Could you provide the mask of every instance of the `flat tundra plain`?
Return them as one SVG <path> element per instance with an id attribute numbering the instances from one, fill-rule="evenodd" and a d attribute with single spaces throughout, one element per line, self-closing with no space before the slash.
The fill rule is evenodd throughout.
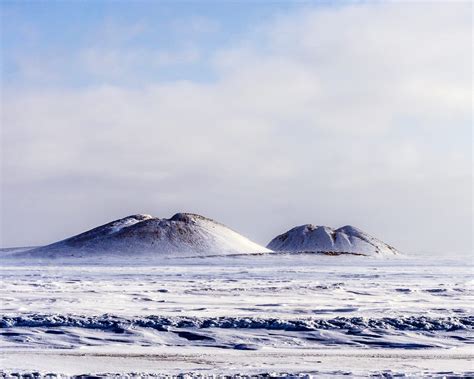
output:
<path id="1" fill-rule="evenodd" d="M 88 374 L 142 376 L 170 376 L 188 373 L 195 376 L 240 375 L 343 377 L 398 376 L 468 377 L 473 375 L 473 267 L 468 262 L 412 258 L 374 259 L 365 257 L 317 256 L 283 254 L 225 257 L 163 257 L 151 261 L 147 259 L 115 260 L 105 257 L 94 260 L 19 260 L 4 258 L 1 267 L 2 316 L 0 321 L 1 365 L 3 377 L 24 373 L 53 374 L 60 376 Z"/>

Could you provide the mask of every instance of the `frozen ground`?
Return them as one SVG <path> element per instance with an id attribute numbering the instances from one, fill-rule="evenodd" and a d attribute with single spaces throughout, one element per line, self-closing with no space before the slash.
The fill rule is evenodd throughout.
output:
<path id="1" fill-rule="evenodd" d="M 473 376 L 473 268 L 470 262 L 411 259 L 374 259 L 362 257 L 334 257 L 282 254 L 226 257 L 174 258 L 165 257 L 151 261 L 137 258 L 127 262 L 101 257 L 95 260 L 71 260 L 21 261 L 5 257 L 1 261 L 2 316 L 0 320 L 1 366 L 5 373 L 38 371 L 68 374 L 101 373 L 132 373 L 175 374 L 188 372 L 206 374 L 309 373 L 324 377 L 381 375 L 390 376 Z"/>

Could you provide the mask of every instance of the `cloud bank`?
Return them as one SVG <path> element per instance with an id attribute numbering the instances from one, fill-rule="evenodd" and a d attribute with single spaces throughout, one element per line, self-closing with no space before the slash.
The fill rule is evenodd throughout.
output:
<path id="1" fill-rule="evenodd" d="M 140 212 L 166 217 L 178 211 L 192 211 L 216 218 L 258 242 L 266 244 L 271 238 L 292 226 L 309 222 L 333 226 L 353 224 L 407 252 L 459 253 L 472 251 L 471 66 L 471 6 L 467 3 L 401 3 L 373 4 L 337 7 L 306 8 L 286 14 L 279 14 L 255 27 L 229 46 L 222 45 L 203 55 L 198 43 L 172 50 L 135 48 L 131 40 L 147 28 L 123 27 L 132 33 L 126 42 L 77 47 L 69 56 L 70 62 L 52 63 L 44 57 L 45 77 L 71 75 L 67 68 L 72 66 L 79 76 L 93 78 L 87 85 L 9 86 L 2 95 L 2 246 L 47 243 L 117 217 Z M 211 79 L 160 80 L 159 70 L 164 66 L 171 68 L 196 64 L 212 73 Z M 214 26 L 208 33 L 219 33 L 214 23 L 201 23 Z"/>

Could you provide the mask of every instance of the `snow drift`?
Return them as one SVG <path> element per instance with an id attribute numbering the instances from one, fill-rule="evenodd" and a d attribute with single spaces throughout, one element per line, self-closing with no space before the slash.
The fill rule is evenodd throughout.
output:
<path id="1" fill-rule="evenodd" d="M 128 318 L 107 314 L 94 316 L 51 314 L 25 314 L 13 316 L 0 315 L 0 329 L 4 329 L 16 327 L 46 327 L 51 328 L 70 327 L 105 330 L 114 330 L 118 332 L 129 331 L 133 328 L 140 327 L 145 327 L 167 332 L 171 328 L 189 328 L 204 329 L 211 328 L 234 329 L 259 329 L 293 331 L 309 331 L 342 329 L 362 333 L 362 331 L 375 330 L 379 332 L 383 330 L 402 331 L 439 331 L 474 330 L 474 316 L 460 316 L 442 317 L 416 316 L 371 318 L 363 317 L 309 318 L 303 319 L 299 318 L 291 319 L 252 317 L 212 317 L 160 316 L 152 315 L 139 318 Z"/>
<path id="2" fill-rule="evenodd" d="M 21 254 L 28 256 L 80 256 L 84 253 L 90 254 L 107 253 L 200 253 L 236 254 L 270 252 L 266 248 L 255 243 L 223 225 L 213 220 L 196 214 L 186 213 L 178 213 L 169 219 L 162 219 L 143 214 L 132 215 L 109 223 L 61 241 L 45 246 L 30 250 Z"/>
<path id="3" fill-rule="evenodd" d="M 266 247 L 276 251 L 288 251 L 332 253 L 346 253 L 368 255 L 372 256 L 377 255 L 391 255 L 400 253 L 396 249 L 389 245 L 350 225 L 335 229 L 325 226 L 316 226 L 309 224 L 296 227 L 274 238 Z"/>

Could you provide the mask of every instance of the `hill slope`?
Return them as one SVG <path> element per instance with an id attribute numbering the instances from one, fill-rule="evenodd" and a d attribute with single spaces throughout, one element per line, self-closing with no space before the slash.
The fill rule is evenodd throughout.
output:
<path id="1" fill-rule="evenodd" d="M 391 255 L 400 253 L 396 249 L 389 245 L 352 226 L 346 226 L 336 229 L 325 226 L 316 226 L 309 224 L 296 227 L 274 238 L 266 247 L 276 251 L 298 251 L 325 252 L 354 253 L 368 255 Z"/>
<path id="2" fill-rule="evenodd" d="M 49 245 L 33 249 L 22 254 L 28 256 L 75 256 L 89 254 L 112 253 L 159 253 L 190 253 L 207 254 L 220 253 L 224 254 L 270 252 L 266 248 L 251 241 L 234 231 L 219 223 L 199 215 L 187 213 L 178 213 L 169 219 L 162 219 L 142 214 L 129 216 L 106 224 L 69 238 Z"/>

